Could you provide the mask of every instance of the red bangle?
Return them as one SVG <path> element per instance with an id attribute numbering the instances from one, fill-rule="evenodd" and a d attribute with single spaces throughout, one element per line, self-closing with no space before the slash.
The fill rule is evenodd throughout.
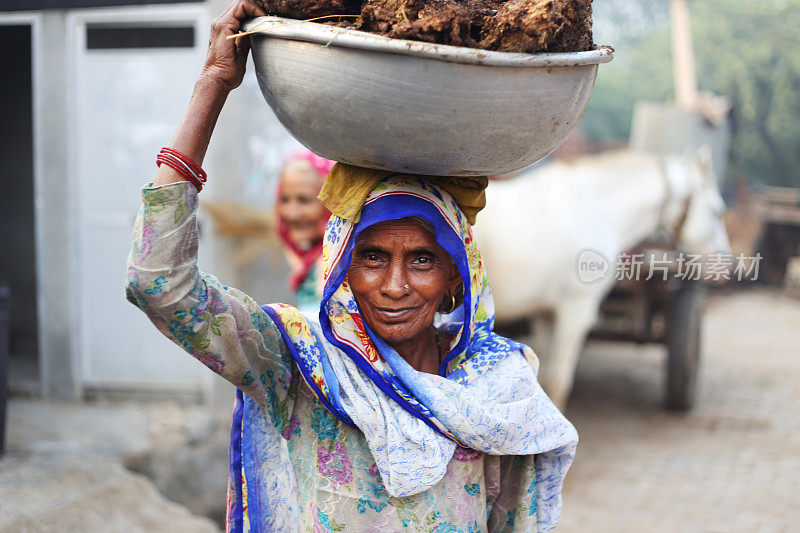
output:
<path id="1" fill-rule="evenodd" d="M 202 190 L 203 185 L 206 181 L 207 175 L 199 165 L 183 154 L 165 146 L 157 156 L 156 163 L 159 168 L 163 163 L 172 168 L 184 178 L 195 186 L 198 192 Z"/>
<path id="2" fill-rule="evenodd" d="M 200 180 L 205 183 L 207 178 L 207 175 L 203 169 L 192 160 L 188 157 L 181 153 L 168 147 L 163 147 L 161 153 L 171 155 L 177 158 L 191 168 L 195 173 Z"/>
<path id="3" fill-rule="evenodd" d="M 187 171 L 185 166 L 173 159 L 166 158 L 159 154 L 157 157 L 156 164 L 160 167 L 162 163 L 172 168 L 177 172 L 187 181 L 188 181 L 194 185 L 199 193 L 202 189 L 202 182 L 193 174 Z"/>

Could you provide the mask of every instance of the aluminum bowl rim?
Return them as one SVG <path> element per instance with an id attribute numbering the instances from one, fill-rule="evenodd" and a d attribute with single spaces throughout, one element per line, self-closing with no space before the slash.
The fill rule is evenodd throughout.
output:
<path id="1" fill-rule="evenodd" d="M 544 53 L 532 54 L 491 51 L 480 49 L 391 38 L 357 30 L 274 16 L 265 16 L 252 19 L 243 25 L 244 31 L 251 32 L 251 38 L 259 35 L 264 36 L 320 44 L 326 47 L 335 46 L 355 49 L 420 57 L 454 63 L 503 67 L 531 67 L 539 68 L 587 66 L 610 62 L 613 58 L 614 48 L 606 45 L 590 51 L 561 53 Z"/>

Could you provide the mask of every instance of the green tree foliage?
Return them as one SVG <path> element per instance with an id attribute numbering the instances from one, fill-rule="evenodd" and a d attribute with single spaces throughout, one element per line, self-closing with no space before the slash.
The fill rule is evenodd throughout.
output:
<path id="1" fill-rule="evenodd" d="M 727 96 L 733 104 L 731 153 L 728 176 L 743 177 L 752 183 L 800 186 L 800 0 L 695 0 L 690 3 L 693 25 L 693 35 L 700 89 Z M 669 101 L 673 96 L 672 70 L 666 2 L 659 2 L 662 10 L 640 11 L 639 29 L 626 31 L 623 26 L 631 22 L 611 12 L 598 10 L 602 20 L 614 29 L 607 31 L 618 51 L 612 63 L 601 67 L 596 86 L 583 126 L 588 135 L 597 140 L 623 141 L 628 138 L 633 107 L 637 100 Z M 615 9 L 631 12 L 632 6 L 654 5 L 646 0 L 615 0 Z"/>

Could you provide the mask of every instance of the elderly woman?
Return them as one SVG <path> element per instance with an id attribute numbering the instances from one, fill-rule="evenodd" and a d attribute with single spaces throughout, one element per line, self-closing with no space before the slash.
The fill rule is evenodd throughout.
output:
<path id="1" fill-rule="evenodd" d="M 308 150 L 304 150 L 289 157 L 281 170 L 276 203 L 277 227 L 279 237 L 284 245 L 284 253 L 292 271 L 289 278 L 289 285 L 297 296 L 297 308 L 303 311 L 318 310 L 322 294 L 322 278 L 321 267 L 322 243 L 325 227 L 330 216 L 330 212 L 318 198 L 323 183 L 335 162 L 316 155 Z"/>
<path id="2" fill-rule="evenodd" d="M 228 40 L 246 16 L 262 14 L 249 0 L 237 0 L 213 25 L 209 56 L 185 117 L 167 152 L 184 166 L 162 154 L 154 183 L 143 189 L 143 204 L 136 224 L 128 276 L 128 296 L 165 335 L 238 388 L 231 434 L 228 523 L 230 531 L 546 531 L 554 528 L 560 515 L 562 482 L 574 455 L 577 433 L 543 393 L 536 380 L 537 359 L 528 347 L 494 334 L 491 292 L 470 227 L 483 195 L 471 180 L 426 178 L 335 165 L 321 195 L 333 212 L 324 236 L 324 294 L 318 313 L 305 313 L 281 303 L 259 307 L 250 297 L 197 270 L 197 193 L 202 184 L 200 165 L 225 96 L 241 82 L 248 43 Z"/>

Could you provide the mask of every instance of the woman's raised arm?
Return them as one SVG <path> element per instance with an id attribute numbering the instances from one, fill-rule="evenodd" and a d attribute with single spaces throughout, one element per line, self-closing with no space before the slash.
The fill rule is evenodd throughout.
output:
<path id="1" fill-rule="evenodd" d="M 215 124 L 229 93 L 241 84 L 245 71 L 246 62 L 249 51 L 249 38 L 227 38 L 239 31 L 243 20 L 251 17 L 265 15 L 264 11 L 251 0 L 234 0 L 224 12 L 212 22 L 208 53 L 202 72 L 196 84 L 186 113 L 169 147 L 187 156 L 199 165 L 202 164 Z M 182 176 L 168 165 L 160 165 L 154 181 L 154 186 L 163 185 L 185 180 Z"/>
<path id="2" fill-rule="evenodd" d="M 218 281 L 214 276 L 200 272 L 197 266 L 198 236 L 196 216 L 198 192 L 193 185 L 167 165 L 162 165 L 153 184 L 143 189 L 142 206 L 135 222 L 133 247 L 128 262 L 127 298 L 144 312 L 161 332 L 205 365 L 241 389 L 260 404 L 266 405 L 275 412 L 287 412 L 288 392 L 293 375 L 292 359 L 277 329 L 263 310 L 247 295 Z M 213 24 L 208 56 L 185 116 L 170 146 L 200 164 L 207 148 L 213 128 L 227 94 L 241 83 L 248 49 L 246 42 L 224 38 L 238 31 L 243 18 L 263 12 L 250 1 L 236 0 Z M 272 420 L 282 430 L 280 420 Z"/>

